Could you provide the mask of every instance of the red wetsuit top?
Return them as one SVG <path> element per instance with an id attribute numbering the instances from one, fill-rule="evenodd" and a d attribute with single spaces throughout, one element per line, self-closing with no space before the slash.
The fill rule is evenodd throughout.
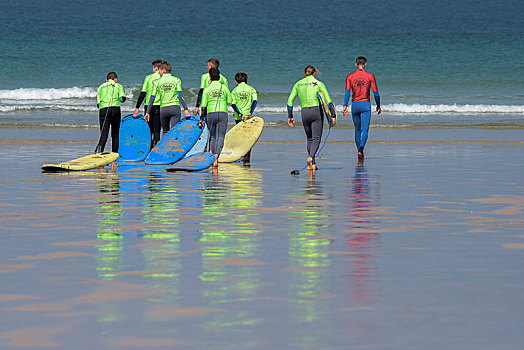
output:
<path id="1" fill-rule="evenodd" d="M 358 69 L 358 70 L 348 75 L 346 79 L 346 90 L 353 90 L 352 98 L 352 102 L 359 102 L 370 101 L 370 87 L 374 92 L 378 91 L 375 78 L 373 74 L 367 72 L 363 69 Z"/>

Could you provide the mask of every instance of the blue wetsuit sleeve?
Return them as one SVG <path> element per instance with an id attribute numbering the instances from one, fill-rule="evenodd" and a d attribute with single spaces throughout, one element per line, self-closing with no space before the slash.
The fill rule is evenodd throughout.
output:
<path id="1" fill-rule="evenodd" d="M 182 105 L 184 110 L 188 110 L 187 104 L 186 102 L 182 91 L 178 91 L 178 94 L 179 100 Z"/>
<path id="2" fill-rule="evenodd" d="M 254 100 L 252 103 L 250 111 L 251 116 L 253 114 L 257 104 L 257 100 Z"/>
<path id="3" fill-rule="evenodd" d="M 345 94 L 343 107 L 344 106 L 346 106 L 347 107 L 349 102 L 350 94 L 351 90 L 345 90 Z"/>
<path id="4" fill-rule="evenodd" d="M 291 106 L 287 105 L 288 114 L 288 118 L 293 118 L 293 106 Z"/>
<path id="5" fill-rule="evenodd" d="M 377 108 L 378 107 L 380 107 L 380 95 L 378 91 L 373 91 L 374 96 Z"/>
<path id="6" fill-rule="evenodd" d="M 232 104 L 231 106 L 235 112 L 239 115 L 242 115 L 241 111 L 240 111 L 236 105 L 237 104 Z"/>

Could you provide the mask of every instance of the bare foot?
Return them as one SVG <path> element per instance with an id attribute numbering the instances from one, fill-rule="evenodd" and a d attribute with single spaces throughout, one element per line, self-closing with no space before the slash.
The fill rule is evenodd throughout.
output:
<path id="1" fill-rule="evenodd" d="M 112 164 L 112 171 L 115 172 L 119 167 L 119 166 L 116 162 L 115 160 Z"/>
<path id="2" fill-rule="evenodd" d="M 214 163 L 213 161 L 212 167 L 218 167 L 218 155 L 216 154 L 214 156 L 215 158 Z"/>
<path id="3" fill-rule="evenodd" d="M 104 166 L 99 166 L 97 169 L 98 172 L 103 172 L 104 170 Z"/>

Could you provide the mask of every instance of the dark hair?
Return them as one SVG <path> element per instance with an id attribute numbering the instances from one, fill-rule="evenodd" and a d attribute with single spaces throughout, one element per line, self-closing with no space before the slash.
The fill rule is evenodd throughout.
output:
<path id="1" fill-rule="evenodd" d="M 247 83 L 247 81 L 248 77 L 246 73 L 240 72 L 235 75 L 235 80 L 237 83 L 241 83 L 242 82 Z"/>
<path id="2" fill-rule="evenodd" d="M 366 64 L 367 63 L 367 59 L 363 56 L 358 56 L 360 57 L 357 57 L 355 61 L 357 65 L 362 66 Z"/>
<path id="3" fill-rule="evenodd" d="M 160 67 L 161 68 L 165 70 L 166 72 L 170 73 L 172 69 L 172 67 L 170 63 L 166 61 L 162 61 Z"/>
<path id="4" fill-rule="evenodd" d="M 304 71 L 304 75 L 306 76 L 313 75 L 315 73 L 317 73 L 317 70 L 315 66 L 309 65 L 305 67 Z"/>
<path id="5" fill-rule="evenodd" d="M 220 78 L 220 71 L 216 68 L 212 68 L 214 67 L 210 68 L 209 73 L 211 81 L 218 81 Z"/>
<path id="6" fill-rule="evenodd" d="M 211 64 L 213 68 L 217 68 L 217 69 L 219 68 L 219 64 L 220 64 L 218 59 L 211 58 L 213 59 L 209 59 L 208 62 L 209 63 Z"/>
<path id="7" fill-rule="evenodd" d="M 117 78 L 117 74 L 114 72 L 109 72 L 107 75 L 106 79 L 109 80 L 113 80 Z"/>
<path id="8" fill-rule="evenodd" d="M 156 60 L 152 62 L 153 67 L 158 68 L 159 68 L 159 65 L 164 61 L 160 60 Z"/>

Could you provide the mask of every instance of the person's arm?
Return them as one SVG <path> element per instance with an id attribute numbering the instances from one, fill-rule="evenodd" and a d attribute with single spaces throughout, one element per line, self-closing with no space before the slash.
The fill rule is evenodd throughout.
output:
<path id="1" fill-rule="evenodd" d="M 374 97 L 376 104 L 376 108 L 377 114 L 380 114 L 381 112 L 381 108 L 380 95 L 378 91 L 378 86 L 377 88 L 376 80 L 374 75 L 372 75 L 371 86 L 372 92 L 373 90 Z"/>
<path id="2" fill-rule="evenodd" d="M 374 96 L 376 104 L 376 108 L 377 114 L 380 114 L 381 112 L 381 110 L 380 95 L 378 91 L 373 91 Z"/>
<path id="3" fill-rule="evenodd" d="M 125 102 L 127 98 L 126 98 L 123 86 L 120 83 L 118 87 L 119 91 L 119 99 L 118 97 L 119 102 L 123 103 Z"/>
<path id="4" fill-rule="evenodd" d="M 155 95 L 151 95 L 151 96 L 148 103 L 147 107 L 146 114 L 144 117 L 145 121 L 148 122 L 149 122 L 150 117 L 150 113 L 154 102 L 156 97 Z"/>
<path id="5" fill-rule="evenodd" d="M 204 125 L 206 116 L 207 116 L 207 107 L 201 107 L 201 113 L 200 120 L 198 124 L 198 125 L 201 129 Z"/>
<path id="6" fill-rule="evenodd" d="M 243 114 L 235 103 L 231 104 L 232 107 L 235 112 L 241 117 L 243 116 Z"/>
<path id="7" fill-rule="evenodd" d="M 195 107 L 193 111 L 193 114 L 198 114 L 198 109 L 201 105 L 202 100 L 203 96 L 203 91 L 206 85 L 206 82 L 207 74 L 203 74 L 201 77 L 200 89 L 197 95 L 197 99 Z"/>
<path id="8" fill-rule="evenodd" d="M 250 115 L 252 115 L 253 114 L 257 104 L 257 100 L 256 99 L 252 101 L 252 104 L 250 110 Z"/>
<path id="9" fill-rule="evenodd" d="M 199 127 L 203 127 L 204 123 L 205 123 L 205 119 L 207 115 L 208 93 L 203 93 L 202 99 L 201 112 L 200 118 Z"/>
<path id="10" fill-rule="evenodd" d="M 201 88 L 200 88 L 197 96 L 197 100 L 196 103 L 195 108 L 199 108 L 202 100 L 203 90 L 205 89 Z"/>
<path id="11" fill-rule="evenodd" d="M 231 94 L 227 85 L 223 85 L 225 90 L 226 103 L 230 105 L 233 103 L 233 99 Z"/>
<path id="12" fill-rule="evenodd" d="M 351 94 L 351 90 L 350 89 L 346 89 L 345 91 L 344 102 L 343 106 L 346 107 L 347 107 L 349 103 L 349 99 Z"/>
<path id="13" fill-rule="evenodd" d="M 289 96 L 288 99 L 287 103 L 288 117 L 288 123 L 292 128 L 294 125 L 293 110 L 293 106 L 294 100 L 298 94 L 296 84 L 295 84 L 292 89 L 292 91 Z"/>
<path id="14" fill-rule="evenodd" d="M 190 111 L 189 113 L 188 107 L 183 94 L 182 90 L 179 90 L 177 94 L 180 102 L 184 110 L 185 117 L 189 117 L 190 115 Z"/>
<path id="15" fill-rule="evenodd" d="M 248 113 L 248 118 L 250 118 L 253 114 L 256 107 L 258 98 L 256 90 L 253 87 L 251 98 L 252 96 L 252 102 L 249 114 Z"/>
<path id="16" fill-rule="evenodd" d="M 346 78 L 345 94 L 344 98 L 343 111 L 343 116 L 347 116 L 348 110 L 349 99 L 351 94 L 351 83 L 350 76 L 349 74 Z"/>
<path id="17" fill-rule="evenodd" d="M 100 95 L 100 88 L 98 88 L 97 93 L 96 103 L 97 105 L 97 109 L 100 109 L 100 104 L 101 100 Z"/>
<path id="18" fill-rule="evenodd" d="M 141 91 L 139 95 L 136 103 L 135 108 L 136 109 L 138 110 L 140 106 L 144 100 L 147 94 L 145 91 Z"/>
<path id="19" fill-rule="evenodd" d="M 138 112 L 139 112 L 139 108 L 142 103 L 147 95 L 148 81 L 149 83 L 150 77 L 151 76 L 146 76 L 144 80 L 144 82 L 135 107 L 135 112 L 134 110 L 133 116 L 137 116 Z"/>

